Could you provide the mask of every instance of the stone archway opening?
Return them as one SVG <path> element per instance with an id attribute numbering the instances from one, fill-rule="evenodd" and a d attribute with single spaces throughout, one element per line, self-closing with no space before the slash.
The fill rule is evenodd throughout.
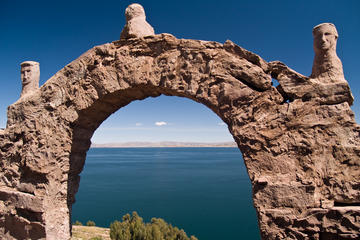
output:
<path id="1" fill-rule="evenodd" d="M 155 180 L 147 172 L 143 172 L 137 178 L 143 178 L 143 186 L 160 183 L 158 178 L 162 178 L 162 189 L 152 187 L 154 191 L 160 194 L 164 194 L 163 199 L 159 196 L 150 196 L 147 200 L 145 194 L 152 194 L 146 189 L 141 190 L 127 188 L 136 177 L 130 170 L 125 173 L 128 178 L 124 179 L 112 171 L 112 178 L 116 179 L 116 175 L 125 181 L 118 186 L 112 185 L 115 189 L 110 189 L 112 201 L 100 199 L 88 209 L 102 208 L 102 202 L 106 202 L 105 212 L 111 206 L 108 222 L 121 218 L 122 214 L 136 210 L 142 215 L 142 211 L 145 211 L 146 222 L 150 220 L 149 216 L 156 217 L 161 217 L 170 214 L 170 219 L 163 217 L 175 226 L 177 220 L 185 230 L 194 234 L 198 231 L 207 238 L 216 236 L 220 238 L 227 235 L 231 238 L 235 232 L 243 231 L 253 235 L 255 240 L 259 236 L 255 211 L 251 196 L 251 184 L 241 154 L 237 148 L 213 148 L 209 154 L 203 150 L 201 155 L 189 149 L 184 149 L 184 157 L 181 156 L 182 151 L 177 151 L 181 163 L 176 171 L 176 167 L 163 161 L 163 166 L 167 167 L 169 172 L 173 171 L 170 180 L 168 173 L 158 171 L 155 166 L 156 162 L 146 162 L 152 164 L 157 175 Z M 161 100 L 171 102 L 171 99 L 180 99 L 183 104 L 189 107 L 189 102 L 198 106 L 196 110 L 207 111 L 207 116 L 212 115 L 217 116 L 206 107 L 185 98 L 163 96 Z M 92 182 L 89 178 L 92 170 L 90 165 L 90 170 L 85 168 L 81 176 L 80 187 Z M 217 124 L 223 121 L 218 117 L 214 117 L 213 130 L 221 128 L 221 132 L 216 130 L 211 134 L 215 136 L 224 131 L 228 132 L 226 126 L 221 127 Z M 190 111 L 179 109 L 179 103 L 177 103 L 177 111 L 187 118 L 196 122 L 197 115 L 192 115 Z M 134 198 L 136 193 L 140 194 L 131 201 L 135 209 L 116 204 L 126 203 L 127 196 L 122 195 L 130 193 Z M 175 160 L 176 149 L 170 148 L 170 152 L 164 148 L 157 151 L 159 155 L 169 154 L 170 158 Z M 130 104 L 117 110 L 108 119 L 119 114 L 132 106 L 131 102 Z M 88 157 L 98 153 L 99 149 L 90 149 L 86 159 L 85 166 L 89 162 Z M 97 201 L 94 199 L 89 199 L 79 202 L 76 196 L 75 207 L 90 201 Z M 133 150 L 134 155 L 144 154 L 142 149 L 127 149 L 127 152 Z M 97 223 L 96 218 L 80 219 L 72 217 L 72 222 L 79 219 L 84 223 L 88 220 L 93 220 Z M 150 208 L 148 203 L 142 208 L 141 201 L 145 202 L 149 200 L 155 204 Z M 190 154 L 203 160 L 194 159 L 193 165 L 189 160 Z M 164 199 L 173 200 L 178 199 L 171 204 L 164 202 Z M 126 156 L 121 157 L 121 152 L 112 154 L 118 154 L 118 158 L 126 160 Z M 147 98 L 136 103 L 146 105 Z M 155 160 L 156 156 L 151 156 L 155 152 L 149 151 L 149 157 Z M 122 166 L 113 162 L 113 170 Z M 140 112 L 136 114 L 139 119 L 145 118 Z M 177 135 L 169 132 L 170 140 Z M 181 196 L 180 192 L 184 194 L 184 189 L 188 189 L 185 196 Z M 162 202 L 165 206 L 159 206 L 155 201 Z M 110 222 L 102 224 L 103 227 L 108 227 Z M 108 182 L 103 182 L 107 187 L 112 184 Z M 101 180 L 95 184 L 99 189 Z M 168 182 L 164 182 L 166 175 L 169 177 Z M 118 193 L 123 185 L 123 194 Z M 204 229 L 214 229 L 207 233 Z M 129 209 L 127 212 L 123 212 L 122 208 Z M 188 221 L 184 220 L 186 213 L 188 217 Z M 158 158 L 157 163 L 161 162 L 162 158 Z M 159 97 L 155 97 L 152 102 L 156 101 Z M 95 164 L 101 164 L 97 159 Z M 220 221 L 213 221 L 209 219 L 217 219 Z M 228 138 L 233 141 L 231 134 Z M 181 173 L 185 178 L 181 179 Z M 206 158 L 210 159 L 205 163 Z M 216 142 L 226 142 L 220 140 Z M 141 157 L 146 158 L 146 154 Z M 87 175 L 86 171 L 91 171 Z M 208 199 L 201 203 L 204 199 Z"/>
<path id="2" fill-rule="evenodd" d="M 201 239 L 213 237 L 233 237 L 239 232 L 245 232 L 255 239 L 259 238 L 256 215 L 251 196 L 251 186 L 241 154 L 237 148 L 212 148 L 208 151 L 198 148 L 188 148 L 180 150 L 180 148 L 125 148 L 111 150 L 94 148 L 89 150 L 81 177 L 79 191 L 76 196 L 76 202 L 73 206 L 73 213 L 78 217 L 85 207 L 92 210 L 80 219 L 73 216 L 72 221 L 79 220 L 84 223 L 88 220 L 93 220 L 102 227 L 108 227 L 110 222 L 116 219 L 120 219 L 122 215 L 135 210 L 149 222 L 151 217 L 161 217 L 175 225 L 183 228 L 189 234 L 194 234 Z M 190 105 L 188 100 L 182 98 L 176 101 L 176 107 L 180 106 L 180 102 L 185 106 L 199 105 L 195 110 L 208 112 L 207 116 L 215 114 L 197 103 Z M 134 111 L 131 103 L 129 105 L 118 110 L 111 118 L 117 119 Z M 196 122 L 196 116 L 190 114 L 192 111 L 177 108 L 178 113 Z M 221 128 L 221 132 L 217 131 L 210 133 L 215 136 L 227 130 L 225 126 L 221 127 L 216 125 L 222 120 L 215 117 L 213 129 Z M 154 98 L 151 105 L 146 103 L 148 99 L 136 103 L 137 107 L 142 104 L 154 108 L 159 105 L 154 104 L 158 98 Z M 113 156 L 102 165 L 97 155 L 103 156 L 109 153 Z M 98 191 L 102 193 L 101 198 L 97 197 L 91 187 L 93 185 L 100 189 L 103 184 L 105 188 Z M 104 167 L 106 178 L 100 179 L 103 173 L 99 173 L 100 166 Z M 170 102 L 177 97 L 162 97 L 164 101 Z M 169 132 L 170 140 L 177 137 L 175 132 Z M 144 119 L 144 115 L 139 112 L 135 115 L 140 119 Z M 99 216 L 99 223 L 96 218 L 96 213 L 103 215 Z M 140 157 L 130 158 L 129 154 Z M 105 224 L 103 216 L 108 216 Z M 107 164 L 111 164 L 112 168 L 107 168 Z M 167 161 L 163 158 L 168 157 L 171 161 Z M 139 133 L 133 129 L 134 134 Z M 168 108 L 162 110 L 167 112 Z"/>

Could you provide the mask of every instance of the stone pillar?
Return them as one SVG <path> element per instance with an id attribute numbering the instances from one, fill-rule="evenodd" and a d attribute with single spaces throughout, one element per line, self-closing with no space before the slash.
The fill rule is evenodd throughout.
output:
<path id="1" fill-rule="evenodd" d="M 120 39 L 136 38 L 141 37 L 153 35 L 155 35 L 154 30 L 150 24 L 146 21 L 146 17 L 144 9 L 140 4 L 131 4 L 126 8 L 125 12 L 126 20 L 126 24 L 123 29 L 120 36 Z"/>
<path id="2" fill-rule="evenodd" d="M 323 82 L 328 83 L 332 83 L 341 81 L 345 81 L 342 64 L 336 53 L 336 47 L 338 35 L 335 25 L 331 23 L 323 23 L 314 27 L 313 30 L 314 44 L 313 44 L 315 55 L 312 69 L 312 73 L 310 77 L 318 79 Z"/>
<path id="3" fill-rule="evenodd" d="M 40 73 L 39 63 L 34 61 L 26 61 L 22 63 L 21 64 L 21 75 L 22 87 L 21 98 L 32 93 L 33 92 L 39 89 L 39 85 Z"/>

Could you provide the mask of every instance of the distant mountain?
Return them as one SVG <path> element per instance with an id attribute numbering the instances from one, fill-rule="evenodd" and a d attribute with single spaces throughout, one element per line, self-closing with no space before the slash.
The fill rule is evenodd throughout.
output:
<path id="1" fill-rule="evenodd" d="M 234 142 L 226 142 L 210 143 L 188 142 L 177 142 L 168 141 L 164 142 L 133 142 L 117 143 L 95 144 L 95 143 L 91 145 L 91 148 L 122 148 L 141 147 L 237 147 L 236 143 Z"/>

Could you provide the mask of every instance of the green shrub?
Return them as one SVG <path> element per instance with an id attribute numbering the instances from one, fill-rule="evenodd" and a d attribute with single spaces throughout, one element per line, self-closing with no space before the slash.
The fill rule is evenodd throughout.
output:
<path id="1" fill-rule="evenodd" d="M 79 221 L 77 220 L 72 224 L 78 226 L 82 226 L 83 224 Z"/>
<path id="2" fill-rule="evenodd" d="M 96 226 L 95 222 L 90 220 L 86 223 L 86 226 Z"/>
<path id="3" fill-rule="evenodd" d="M 164 240 L 162 239 L 171 240 L 197 240 L 197 238 L 193 236 L 189 238 L 183 230 L 176 227 L 174 227 L 170 224 L 166 223 L 163 219 L 159 218 L 152 218 L 150 223 L 144 223 L 142 218 L 134 211 L 131 216 L 127 214 L 122 217 L 122 222 L 118 221 L 114 221 L 110 226 L 110 238 L 113 240 Z"/>
<path id="4" fill-rule="evenodd" d="M 99 236 L 95 236 L 97 237 L 93 237 L 88 240 L 103 240 L 103 238 Z"/>
<path id="5" fill-rule="evenodd" d="M 131 235 L 130 231 L 129 226 L 126 226 L 126 222 L 114 221 L 110 226 L 110 238 L 116 240 L 131 240 Z"/>

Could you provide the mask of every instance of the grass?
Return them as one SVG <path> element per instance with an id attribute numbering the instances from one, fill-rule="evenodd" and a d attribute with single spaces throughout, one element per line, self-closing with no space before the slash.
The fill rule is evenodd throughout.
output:
<path id="1" fill-rule="evenodd" d="M 110 240 L 110 229 L 106 228 L 97 227 L 93 226 L 74 226 L 73 224 L 72 229 L 72 236 L 71 240 L 90 240 L 91 238 L 100 237 L 101 237 L 102 240 Z"/>

